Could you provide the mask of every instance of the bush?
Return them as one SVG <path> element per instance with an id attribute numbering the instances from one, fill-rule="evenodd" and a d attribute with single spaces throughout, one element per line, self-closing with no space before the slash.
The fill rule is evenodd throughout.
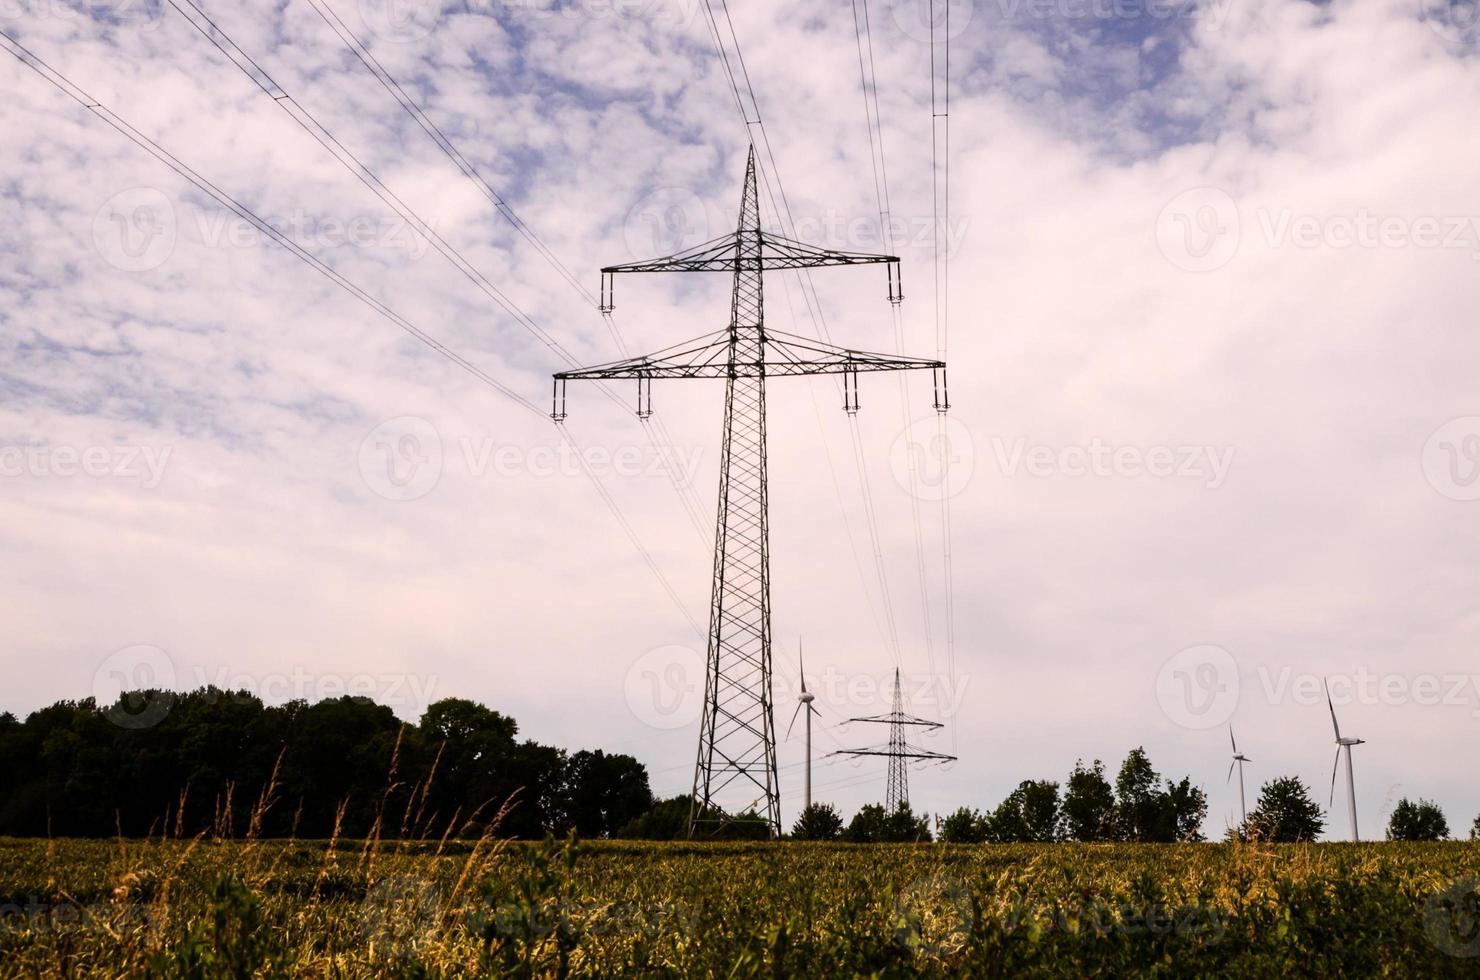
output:
<path id="1" fill-rule="evenodd" d="M 813 803 L 802 811 L 792 829 L 791 837 L 798 840 L 825 841 L 835 840 L 841 832 L 843 825 L 842 817 L 834 806 L 824 803 Z"/>
<path id="2" fill-rule="evenodd" d="M 1416 804 L 1404 798 L 1397 805 L 1391 815 L 1387 831 L 1387 839 L 1394 841 L 1436 841 L 1448 839 L 1450 833 L 1446 818 L 1436 804 L 1422 799 Z"/>

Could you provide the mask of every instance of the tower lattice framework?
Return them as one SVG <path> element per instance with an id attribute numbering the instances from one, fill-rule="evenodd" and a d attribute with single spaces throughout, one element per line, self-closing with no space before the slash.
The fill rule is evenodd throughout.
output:
<path id="1" fill-rule="evenodd" d="M 844 409 L 857 412 L 859 372 L 930 369 L 934 372 L 936 410 L 947 408 L 945 362 L 857 351 L 767 328 L 764 319 L 764 272 L 829 266 L 885 264 L 890 302 L 902 301 L 898 256 L 822 249 L 761 230 L 754 148 L 748 157 L 737 231 L 673 255 L 602 269 L 601 310 L 612 311 L 615 274 L 653 272 L 730 272 L 733 278 L 730 320 L 725 330 L 656 353 L 554 375 L 553 417 L 558 423 L 566 417 L 566 382 L 574 380 L 636 379 L 638 415 L 651 415 L 651 381 L 656 378 L 723 378 L 726 392 L 708 636 L 705 697 L 695 769 L 689 836 L 717 836 L 737 816 L 753 814 L 763 820 L 772 836 L 780 836 L 780 811 L 774 729 L 767 462 L 766 382 L 768 377 L 822 374 L 843 374 Z"/>
<path id="2" fill-rule="evenodd" d="M 925 761 L 940 763 L 954 761 L 956 757 L 915 747 L 906 740 L 906 728 L 913 727 L 938 730 L 943 727 L 942 723 L 916 717 L 905 712 L 903 702 L 900 672 L 896 667 L 893 689 L 892 709 L 887 714 L 847 719 L 851 722 L 887 724 L 889 728 L 888 748 L 872 748 L 840 750 L 831 754 L 859 757 L 872 756 L 885 756 L 889 759 L 885 809 L 891 814 L 909 803 L 908 768 L 912 762 Z"/>

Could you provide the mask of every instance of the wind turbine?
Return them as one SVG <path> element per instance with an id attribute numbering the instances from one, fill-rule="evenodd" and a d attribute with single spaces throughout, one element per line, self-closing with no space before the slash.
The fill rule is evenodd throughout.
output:
<path id="1" fill-rule="evenodd" d="M 1334 806 L 1334 793 L 1338 769 L 1344 749 L 1346 756 L 1346 774 L 1348 786 L 1348 795 L 1351 836 L 1354 842 L 1359 840 L 1351 750 L 1353 746 L 1363 744 L 1365 740 L 1342 736 L 1329 692 L 1329 684 L 1326 682 L 1326 692 L 1337 748 L 1336 755 L 1333 765 L 1330 806 Z"/>
<path id="2" fill-rule="evenodd" d="M 1247 811 L 1245 797 L 1244 774 L 1244 764 L 1251 761 L 1238 751 L 1231 724 L 1230 726 L 1230 739 L 1233 751 L 1232 760 L 1226 782 L 1231 780 L 1235 767 L 1237 767 L 1240 780 L 1240 797 L 1242 820 L 1242 825 L 1247 827 Z"/>
<path id="3" fill-rule="evenodd" d="M 801 641 L 799 637 L 798 655 L 799 659 L 799 672 L 801 679 L 801 694 L 786 734 L 787 739 L 799 713 L 806 709 L 805 726 L 805 774 L 804 809 L 812 805 L 811 739 L 812 727 L 811 719 L 813 715 L 821 715 L 813 705 L 814 695 L 807 691 L 805 681 L 805 673 Z"/>

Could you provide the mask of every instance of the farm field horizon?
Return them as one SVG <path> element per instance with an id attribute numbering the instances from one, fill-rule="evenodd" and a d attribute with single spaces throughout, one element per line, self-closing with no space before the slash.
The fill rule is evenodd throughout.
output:
<path id="1" fill-rule="evenodd" d="M 864 845 L 781 842 L 717 843 L 585 841 L 508 842 L 487 837 L 475 842 L 0 839 L 0 972 L 8 976 L 738 976 L 1273 975 L 1473 976 L 1480 959 L 1480 843 Z"/>

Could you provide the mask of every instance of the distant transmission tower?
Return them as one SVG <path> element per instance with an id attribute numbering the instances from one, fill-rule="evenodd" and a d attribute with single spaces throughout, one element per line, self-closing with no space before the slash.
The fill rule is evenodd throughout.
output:
<path id="1" fill-rule="evenodd" d="M 927 760 L 942 763 L 955 760 L 956 757 L 913 747 L 906 741 L 905 728 L 911 726 L 933 729 L 943 728 L 942 723 L 922 719 L 906 714 L 903 709 L 899 669 L 896 668 L 891 712 L 885 715 L 851 718 L 849 722 L 881 723 L 890 725 L 888 747 L 835 751 L 832 755 L 867 756 L 883 756 L 889 758 L 888 780 L 885 806 L 888 813 L 895 813 L 902 804 L 908 804 L 908 766 L 912 761 Z"/>
<path id="2" fill-rule="evenodd" d="M 944 361 L 902 358 L 853 350 L 767 328 L 764 324 L 763 272 L 830 266 L 886 264 L 889 302 L 902 301 L 898 256 L 826 250 L 761 231 L 754 148 L 748 157 L 737 231 L 674 255 L 602 269 L 601 311 L 613 309 L 613 284 L 616 273 L 659 272 L 727 272 L 734 275 L 730 322 L 724 330 L 651 355 L 555 374 L 552 416 L 558 423 L 565 418 L 566 382 L 573 380 L 636 379 L 638 416 L 650 414 L 653 378 L 725 379 L 726 396 L 707 659 L 705 703 L 695 772 L 689 836 L 712 834 L 737 815 L 763 812 L 772 837 L 781 834 L 773 717 L 765 385 L 767 376 L 842 374 L 845 411 L 857 412 L 859 372 L 929 369 L 934 372 L 936 409 L 943 412 L 949 405 Z"/>

